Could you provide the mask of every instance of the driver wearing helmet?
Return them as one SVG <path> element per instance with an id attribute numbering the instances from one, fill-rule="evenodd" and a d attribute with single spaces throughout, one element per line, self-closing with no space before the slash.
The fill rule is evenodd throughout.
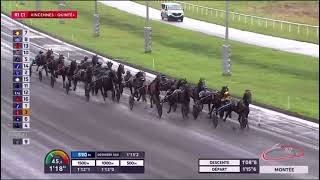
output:
<path id="1" fill-rule="evenodd" d="M 43 50 L 42 52 L 41 49 L 35 58 L 35 61 L 38 62 L 40 62 L 40 60 L 43 54 Z"/>

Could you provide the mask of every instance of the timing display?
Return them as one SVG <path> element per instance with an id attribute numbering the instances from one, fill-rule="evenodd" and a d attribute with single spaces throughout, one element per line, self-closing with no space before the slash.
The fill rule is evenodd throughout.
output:
<path id="1" fill-rule="evenodd" d="M 198 167 L 199 173 L 259 173 L 259 159 L 199 159 Z"/>
<path id="2" fill-rule="evenodd" d="M 76 151 L 72 151 L 71 154 L 71 173 L 144 173 L 144 160 L 145 152 L 96 152 Z"/>
<path id="3" fill-rule="evenodd" d="M 70 173 L 70 159 L 68 155 L 68 154 L 61 150 L 53 150 L 48 153 L 45 158 L 45 166 L 44 172 L 47 173 Z"/>

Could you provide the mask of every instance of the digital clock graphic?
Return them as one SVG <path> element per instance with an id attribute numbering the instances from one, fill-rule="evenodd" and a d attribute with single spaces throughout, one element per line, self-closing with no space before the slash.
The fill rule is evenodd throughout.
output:
<path id="1" fill-rule="evenodd" d="M 61 150 L 51 150 L 46 156 L 44 162 L 44 172 L 47 173 L 70 173 L 70 159 L 68 155 L 68 154 Z"/>

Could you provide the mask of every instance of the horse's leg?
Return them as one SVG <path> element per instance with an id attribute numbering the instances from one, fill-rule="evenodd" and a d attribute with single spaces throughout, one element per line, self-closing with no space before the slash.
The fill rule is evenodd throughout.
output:
<path id="1" fill-rule="evenodd" d="M 63 82 L 63 88 L 65 88 L 65 74 L 63 72 L 62 76 Z"/>
<path id="2" fill-rule="evenodd" d="M 175 101 L 173 104 L 173 112 L 176 112 L 177 106 L 178 105 Z"/>
<path id="3" fill-rule="evenodd" d="M 212 105 L 211 110 L 209 112 L 209 117 L 212 118 L 212 113 L 214 109 L 214 105 Z"/>
<path id="4" fill-rule="evenodd" d="M 113 85 L 111 89 L 112 95 L 112 99 L 114 102 L 115 98 L 115 88 L 114 90 Z"/>
<path id="5" fill-rule="evenodd" d="M 208 106 L 208 114 L 210 114 L 210 107 L 211 105 L 209 101 Z"/>
<path id="6" fill-rule="evenodd" d="M 36 71 L 40 70 L 39 69 L 39 65 L 37 65 Z"/>
<path id="7" fill-rule="evenodd" d="M 103 88 L 101 87 L 103 86 L 100 87 L 100 85 L 96 84 L 94 89 L 94 93 L 96 96 L 100 88 Z"/>
<path id="8" fill-rule="evenodd" d="M 103 91 L 103 88 L 101 86 L 100 91 L 101 92 L 104 102 L 106 99 L 106 97 Z M 97 93 L 96 92 L 96 94 L 97 94 Z"/>
<path id="9" fill-rule="evenodd" d="M 185 108 L 183 104 L 181 104 L 181 111 L 183 119 L 185 119 Z"/>
<path id="10" fill-rule="evenodd" d="M 144 88 L 142 91 L 142 98 L 143 102 L 147 102 L 146 97 L 146 92 Z"/>
<path id="11" fill-rule="evenodd" d="M 230 115 L 232 111 L 231 110 L 227 110 L 226 114 L 225 115 L 225 119 L 224 117 L 223 121 L 226 121 L 227 117 L 230 116 Z"/>
<path id="12" fill-rule="evenodd" d="M 139 101 L 142 95 L 141 90 L 139 90 L 138 95 L 137 93 L 138 97 L 137 101 Z"/>
<path id="13" fill-rule="evenodd" d="M 166 112 L 168 113 L 172 112 L 171 111 L 172 104 L 169 100 L 169 110 Z"/>
<path id="14" fill-rule="evenodd" d="M 45 73 L 46 71 L 46 75 L 48 78 L 48 69 L 46 65 L 44 65 Z"/>
<path id="15" fill-rule="evenodd" d="M 152 104 L 153 102 L 153 96 L 151 92 L 150 95 L 150 108 L 153 108 Z"/>
<path id="16" fill-rule="evenodd" d="M 188 103 L 185 105 L 186 109 L 186 116 L 188 119 L 188 115 L 190 111 L 189 107 L 190 107 Z"/>
<path id="17" fill-rule="evenodd" d="M 73 81 L 74 86 L 73 91 L 75 91 L 77 86 L 77 80 L 75 78 Z"/>

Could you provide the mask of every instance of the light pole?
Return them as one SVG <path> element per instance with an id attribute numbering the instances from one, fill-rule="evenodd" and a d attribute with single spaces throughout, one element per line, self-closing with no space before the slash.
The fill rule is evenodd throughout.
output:
<path id="1" fill-rule="evenodd" d="M 35 3 L 37 4 L 35 4 L 37 12 L 38 11 L 40 10 L 40 0 L 36 0 L 36 2 Z"/>
<path id="2" fill-rule="evenodd" d="M 100 23 L 99 18 L 100 20 L 98 13 L 98 4 L 97 0 L 95 0 L 95 8 L 93 16 L 94 16 L 94 34 L 97 38 L 100 34 Z"/>
<path id="3" fill-rule="evenodd" d="M 223 55 L 222 59 L 223 63 L 223 75 L 227 76 L 231 76 L 231 62 L 230 55 L 231 57 L 230 49 L 230 45 L 228 43 L 228 35 L 229 17 L 229 0 L 226 0 L 226 8 L 225 13 L 226 11 L 225 18 L 225 39 L 223 47 Z"/>
<path id="4" fill-rule="evenodd" d="M 25 4 L 24 0 L 20 0 L 19 4 L 22 5 L 24 5 Z"/>
<path id="5" fill-rule="evenodd" d="M 64 0 L 61 0 L 59 4 L 59 10 L 62 11 L 65 9 L 65 4 Z M 64 24 L 65 22 L 63 18 L 60 18 L 59 20 L 60 24 Z"/>
<path id="6" fill-rule="evenodd" d="M 144 30 L 144 41 L 145 41 L 144 45 L 144 49 L 145 53 L 150 53 L 152 50 L 152 37 L 151 32 L 152 34 L 152 29 L 153 28 L 149 27 L 149 4 L 148 0 L 146 2 L 146 20 Z"/>

